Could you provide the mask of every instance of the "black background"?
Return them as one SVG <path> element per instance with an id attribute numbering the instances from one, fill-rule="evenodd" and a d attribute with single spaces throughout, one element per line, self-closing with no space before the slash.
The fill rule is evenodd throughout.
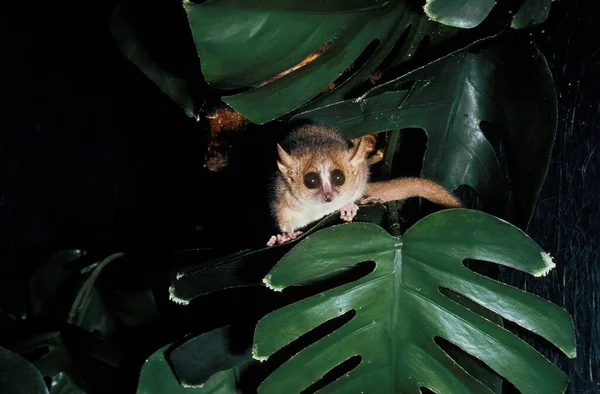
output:
<path id="1" fill-rule="evenodd" d="M 265 212 L 251 197 L 262 193 L 263 175 L 250 176 L 242 185 L 237 178 L 210 177 L 202 167 L 206 147 L 205 124 L 186 117 L 182 111 L 117 50 L 109 35 L 108 22 L 113 2 L 24 2 L 15 7 L 1 6 L 2 35 L 0 83 L 0 276 L 4 291 L 32 271 L 53 250 L 76 247 L 101 251 L 152 251 L 220 244 L 235 245 L 248 234 L 258 238 L 269 234 L 247 228 L 249 217 Z M 503 280 L 542 296 L 567 309 L 574 316 L 579 357 L 571 362 L 546 348 L 546 355 L 566 370 L 571 378 L 569 393 L 600 393 L 600 300 L 599 229 L 600 154 L 600 14 L 584 1 L 554 1 L 549 19 L 531 35 L 548 60 L 555 81 L 559 105 L 558 132 L 550 168 L 528 234 L 555 258 L 557 269 L 540 281 L 512 272 L 503 273 Z M 224 223 L 204 213 L 226 211 Z M 148 270 L 165 261 L 148 261 Z"/>

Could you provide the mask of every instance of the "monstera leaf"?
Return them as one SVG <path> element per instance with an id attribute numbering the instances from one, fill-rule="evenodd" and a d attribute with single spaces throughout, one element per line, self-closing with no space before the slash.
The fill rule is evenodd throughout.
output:
<path id="1" fill-rule="evenodd" d="M 383 63 L 388 66 L 410 60 L 424 38 L 431 47 L 453 35 L 459 30 L 429 20 L 421 9 L 403 1 L 337 0 L 323 2 L 256 0 L 210 0 L 202 2 L 184 1 L 184 6 L 204 77 L 214 88 L 225 90 L 223 100 L 252 121 L 259 124 L 275 119 L 308 103 L 335 81 L 336 87 L 311 103 L 311 108 L 342 100 L 346 94 L 368 78 Z M 153 45 L 151 41 L 136 37 L 153 36 L 135 28 L 141 24 L 128 23 L 129 18 L 135 15 L 133 10 L 126 15 L 122 6 L 113 17 L 113 34 L 122 50 L 174 99 L 187 109 L 192 108 L 189 94 L 183 95 L 172 88 L 179 82 L 159 66 L 163 63 L 148 64 Z M 351 65 L 353 68 L 350 75 L 342 81 L 336 81 Z M 232 89 L 243 89 L 239 91 L 227 93 Z M 281 74 L 293 69 L 288 75 Z M 306 60 L 313 55 L 313 61 Z"/>
<path id="2" fill-rule="evenodd" d="M 345 224 L 324 229 L 307 237 L 286 255 L 264 279 L 267 286 L 277 291 L 303 284 L 364 261 L 373 261 L 376 267 L 363 277 L 272 312 L 259 321 L 255 331 L 254 358 L 264 360 L 312 330 L 340 316 L 350 316 L 343 325 L 296 353 L 265 380 L 259 388 L 259 393 L 284 393 L 299 392 L 315 383 L 330 370 L 347 360 L 358 357 L 360 361 L 356 367 L 323 388 L 319 392 L 418 393 L 423 386 L 438 393 L 492 393 L 490 389 L 465 371 L 438 344 L 446 341 L 475 357 L 512 383 L 524 394 L 563 393 L 567 382 L 566 375 L 523 341 L 477 312 L 456 302 L 448 294 L 458 294 L 549 340 L 570 357 L 575 357 L 573 324 L 566 311 L 540 298 L 470 271 L 461 263 L 466 259 L 486 260 L 539 276 L 544 275 L 555 266 L 550 257 L 520 230 L 506 222 L 484 213 L 462 209 L 441 211 L 425 217 L 400 237 L 393 237 L 376 225 L 360 223 Z"/>
<path id="3" fill-rule="evenodd" d="M 421 128 L 426 132 L 428 139 L 427 148 L 423 161 L 422 176 L 439 182 L 451 190 L 463 185 L 471 186 L 482 199 L 485 209 L 496 215 L 506 203 L 503 198 L 505 187 L 504 178 L 491 140 L 500 140 L 505 153 L 513 188 L 516 217 L 515 223 L 523 228 L 527 226 L 547 172 L 557 126 L 557 101 L 551 74 L 544 57 L 534 45 L 529 43 L 518 44 L 504 37 L 496 37 L 483 40 L 397 79 L 373 89 L 357 99 L 342 102 L 296 115 L 292 120 L 312 121 L 336 127 L 350 139 L 375 132 L 403 128 Z"/>
<path id="4" fill-rule="evenodd" d="M 297 242 L 318 230 L 336 223 L 340 223 L 339 212 L 335 212 L 322 219 L 294 241 L 272 247 L 267 247 L 256 250 L 244 251 L 216 259 L 207 259 L 202 250 L 190 249 L 177 252 L 174 257 L 172 264 L 178 268 L 173 270 L 171 274 L 171 285 L 169 289 L 169 297 L 172 302 L 181 305 L 187 305 L 195 299 L 221 290 L 245 287 L 263 287 L 262 278 L 283 255 Z M 356 222 L 364 222 L 382 224 L 387 210 L 382 204 L 373 204 L 365 206 L 361 206 L 354 220 Z"/>
<path id="5" fill-rule="evenodd" d="M 206 82 L 218 89 L 223 89 L 224 101 L 255 123 L 263 123 L 299 109 L 305 110 L 340 101 L 377 70 L 382 71 L 411 59 L 423 42 L 431 48 L 457 34 L 460 28 L 474 28 L 486 18 L 495 5 L 494 0 L 428 0 L 424 9 L 410 1 L 338 0 L 324 2 L 255 0 L 231 0 L 183 1 L 183 10 L 178 4 L 154 0 L 122 0 L 113 11 L 110 24 L 111 33 L 121 51 L 165 93 L 182 107 L 188 116 L 197 117 L 210 95 Z M 521 28 L 544 22 L 548 14 L 551 0 L 527 0 L 513 19 L 512 27 Z M 333 81 L 335 89 L 324 92 Z"/>

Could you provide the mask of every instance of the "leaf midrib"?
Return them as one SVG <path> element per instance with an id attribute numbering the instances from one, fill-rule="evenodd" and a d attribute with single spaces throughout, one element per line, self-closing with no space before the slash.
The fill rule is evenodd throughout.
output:
<path id="1" fill-rule="evenodd" d="M 392 272 L 394 276 L 393 284 L 394 296 L 392 316 L 390 322 L 389 333 L 395 333 L 395 330 L 392 330 L 392 325 L 396 326 L 399 300 L 399 293 L 398 288 L 402 288 L 402 247 L 395 247 L 395 255 L 393 264 L 394 268 Z M 392 354 L 392 366 L 395 368 L 397 364 L 396 358 L 397 350 L 397 335 L 391 335 L 392 345 L 390 347 Z M 396 387 L 397 380 L 396 373 L 391 373 L 392 385 L 389 387 Z"/>

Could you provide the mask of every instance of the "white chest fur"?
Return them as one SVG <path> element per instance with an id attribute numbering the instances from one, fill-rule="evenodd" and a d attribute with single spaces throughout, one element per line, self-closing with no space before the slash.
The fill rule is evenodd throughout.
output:
<path id="1" fill-rule="evenodd" d="M 302 206 L 300 211 L 295 214 L 291 223 L 291 227 L 290 231 L 295 231 L 334 212 L 339 210 L 343 207 L 360 199 L 363 194 L 363 190 L 358 190 L 354 193 L 346 196 L 338 196 L 338 198 L 329 203 L 313 203 Z"/>

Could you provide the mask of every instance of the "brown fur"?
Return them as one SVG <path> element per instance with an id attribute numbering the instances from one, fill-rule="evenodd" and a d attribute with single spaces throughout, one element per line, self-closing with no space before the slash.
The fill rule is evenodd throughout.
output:
<path id="1" fill-rule="evenodd" d="M 369 198 L 385 202 L 413 197 L 423 197 L 435 203 L 449 207 L 461 207 L 460 202 L 449 192 L 437 183 L 422 178 L 401 178 L 383 182 L 368 183 L 369 167 L 366 158 L 366 144 L 360 137 L 351 144 L 336 131 L 323 125 L 310 125 L 295 129 L 278 147 L 279 158 L 278 165 L 280 171 L 276 174 L 273 184 L 271 208 L 280 230 L 283 234 L 292 234 L 293 239 L 297 230 L 337 210 L 343 210 L 342 215 L 357 202 Z M 332 202 L 325 202 L 323 198 L 331 172 L 335 169 L 342 170 L 345 176 L 345 183 L 339 187 L 331 184 Z M 309 189 L 304 184 L 304 176 L 310 172 L 320 173 L 322 183 L 319 188 Z M 355 211 L 344 219 L 351 222 Z"/>
<path id="2" fill-rule="evenodd" d="M 319 218 L 320 211 L 324 209 L 330 213 L 340 208 L 340 204 L 344 205 L 352 202 L 361 197 L 364 191 L 368 177 L 368 168 L 364 161 L 366 144 L 359 144 L 360 140 L 352 147 L 337 131 L 319 125 L 313 125 L 297 129 L 282 142 L 283 147 L 278 145 L 279 157 L 278 166 L 280 170 L 275 179 L 271 207 L 281 232 L 291 232 L 306 225 Z M 307 173 L 327 171 L 337 169 L 342 170 L 346 178 L 345 184 L 339 186 L 331 185 L 335 199 L 331 203 L 319 202 L 321 190 L 305 188 L 303 178 Z"/>
<path id="3" fill-rule="evenodd" d="M 381 182 L 368 183 L 365 193 L 365 197 L 375 197 L 379 198 L 385 202 L 405 199 L 413 197 L 423 197 L 437 204 L 448 207 L 461 207 L 462 205 L 456 198 L 440 185 L 427 179 L 419 178 L 399 178 Z"/>

